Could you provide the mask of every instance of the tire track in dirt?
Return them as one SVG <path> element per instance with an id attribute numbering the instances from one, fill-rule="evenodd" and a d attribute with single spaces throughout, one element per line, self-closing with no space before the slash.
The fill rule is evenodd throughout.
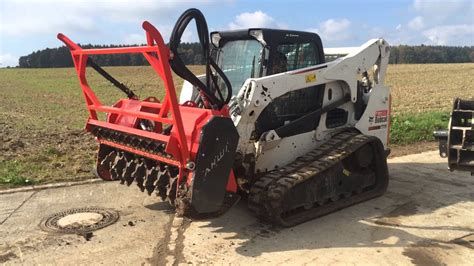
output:
<path id="1" fill-rule="evenodd" d="M 184 242 L 185 236 L 184 236 L 186 229 L 191 225 L 191 220 L 181 217 L 177 217 L 175 214 L 170 217 L 170 219 L 164 227 L 165 236 L 162 241 L 155 247 L 152 258 L 149 259 L 148 262 L 154 265 L 178 265 L 181 263 L 185 262 L 184 256 L 183 252 L 185 247 Z"/>
<path id="2" fill-rule="evenodd" d="M 172 233 L 171 229 L 173 222 L 174 218 L 174 214 L 173 214 L 163 228 L 165 235 L 162 241 L 157 244 L 157 245 L 154 249 L 152 257 L 148 259 L 148 262 L 153 265 L 165 265 L 166 263 L 166 256 L 169 252 L 168 244 L 170 240 L 171 234 Z"/>

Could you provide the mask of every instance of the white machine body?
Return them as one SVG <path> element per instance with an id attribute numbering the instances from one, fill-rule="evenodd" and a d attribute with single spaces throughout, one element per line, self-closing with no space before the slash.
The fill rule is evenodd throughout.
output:
<path id="1" fill-rule="evenodd" d="M 282 167 L 323 144 L 335 134 L 348 129 L 354 129 L 365 135 L 371 135 L 379 138 L 387 151 L 389 140 L 390 118 L 390 89 L 384 85 L 384 80 L 387 69 L 389 57 L 389 45 L 384 39 L 372 39 L 359 47 L 337 48 L 324 48 L 326 58 L 337 58 L 330 62 L 259 78 L 250 78 L 246 80 L 236 95 L 233 96 L 229 104 L 231 116 L 240 136 L 237 152 L 243 156 L 251 155 L 254 161 L 254 169 L 256 173 L 269 171 Z M 255 139 L 254 135 L 256 121 L 264 109 L 275 99 L 289 92 L 323 84 L 324 93 L 322 109 L 346 97 L 347 101 L 336 107 L 347 112 L 347 121 L 342 125 L 335 127 L 327 128 L 327 111 L 320 115 L 319 124 L 314 130 L 295 135 L 283 137 L 278 135 L 276 130 L 268 130 Z M 181 91 L 180 102 L 184 103 L 196 95 L 197 91 L 190 83 L 185 81 Z M 365 107 L 362 114 L 357 118 L 355 114 L 356 104 L 362 102 Z M 370 78 L 362 75 L 364 73 L 371 73 Z"/>

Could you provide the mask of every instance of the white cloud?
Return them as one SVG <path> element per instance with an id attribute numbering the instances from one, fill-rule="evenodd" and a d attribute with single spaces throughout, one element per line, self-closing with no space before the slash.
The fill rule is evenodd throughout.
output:
<path id="1" fill-rule="evenodd" d="M 414 9 L 419 12 L 426 14 L 436 15 L 443 16 L 448 16 L 464 8 L 471 3 L 472 6 L 471 0 L 414 0 L 413 5 Z"/>
<path id="2" fill-rule="evenodd" d="M 472 0 L 413 0 L 410 12 L 414 13 L 413 17 L 404 23 L 399 24 L 396 28 L 397 31 L 387 32 L 386 38 L 393 44 L 409 44 L 416 45 L 423 44 L 446 45 L 474 45 L 474 35 L 472 31 L 474 7 Z"/>
<path id="3" fill-rule="evenodd" d="M 146 44 L 146 34 L 143 32 L 139 32 L 135 33 L 127 34 L 120 42 L 125 45 L 140 44 Z M 188 27 L 183 33 L 181 40 L 182 43 L 189 42 L 195 42 L 199 41 L 197 37 L 196 29 L 194 28 L 194 24 L 191 22 Z M 166 25 L 154 25 L 159 31 L 165 43 L 169 41 L 170 36 L 174 26 Z"/>
<path id="4" fill-rule="evenodd" d="M 460 25 L 450 25 L 433 27 L 429 29 L 422 32 L 423 36 L 425 36 L 432 44 L 439 45 L 474 45 L 474 24 L 462 24 Z"/>
<path id="5" fill-rule="evenodd" d="M 159 2 L 152 0 L 121 0 L 117 1 L 105 0 L 79 0 L 75 1 L 65 0 L 44 0 L 40 1 L 2 0 L 2 16 L 0 25 L 0 32 L 13 36 L 26 36 L 48 34 L 53 34 L 59 32 L 66 32 L 70 34 L 97 32 L 104 29 L 103 24 L 114 23 L 118 25 L 131 22 L 135 23 L 139 23 L 144 20 L 157 20 L 161 23 L 168 22 L 173 23 L 179 14 L 179 12 L 189 6 L 189 1 L 185 0 L 160 0 Z M 197 5 L 202 4 L 208 4 L 217 0 L 197 0 L 192 2 Z"/>
<path id="6" fill-rule="evenodd" d="M 29 19 L 4 19 L 8 22 L 3 23 L 2 31 L 6 34 L 13 36 L 24 36 L 46 34 L 53 34 L 61 31 L 78 32 L 92 32 L 96 31 L 93 20 L 90 18 L 78 16 L 71 16 L 65 17 L 61 20 L 57 19 L 53 16 L 46 17 L 40 19 L 41 23 L 35 22 Z"/>
<path id="7" fill-rule="evenodd" d="M 319 28 L 306 29 L 309 31 L 315 32 L 319 34 L 323 40 L 327 42 L 335 42 L 347 40 L 353 37 L 353 35 L 350 31 L 351 23 L 348 19 L 344 18 L 342 19 L 329 19 L 319 24 Z"/>
<path id="8" fill-rule="evenodd" d="M 232 30 L 250 28 L 286 28 L 286 24 L 279 23 L 272 17 L 265 13 L 261 11 L 256 11 L 252 13 L 246 12 L 242 13 L 236 16 L 233 22 L 229 23 L 228 28 Z"/>
<path id="9" fill-rule="evenodd" d="M 18 65 L 18 57 L 12 55 L 12 54 L 7 53 L 5 54 L 0 54 L 0 68 L 2 67 L 6 67 L 8 66 L 13 67 Z"/>
<path id="10" fill-rule="evenodd" d="M 413 30 L 418 30 L 416 31 L 423 29 L 425 27 L 424 22 L 424 20 L 422 16 L 418 16 L 412 19 L 412 20 L 407 23 L 408 27 Z"/>

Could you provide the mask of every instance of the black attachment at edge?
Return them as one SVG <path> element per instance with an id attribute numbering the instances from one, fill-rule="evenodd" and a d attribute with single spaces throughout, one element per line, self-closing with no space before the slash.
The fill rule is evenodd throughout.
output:
<path id="1" fill-rule="evenodd" d="M 440 157 L 445 158 L 447 157 L 448 151 L 448 130 L 437 130 L 433 132 L 433 136 L 434 136 L 437 141 L 438 139 L 439 145 L 439 151 Z"/>

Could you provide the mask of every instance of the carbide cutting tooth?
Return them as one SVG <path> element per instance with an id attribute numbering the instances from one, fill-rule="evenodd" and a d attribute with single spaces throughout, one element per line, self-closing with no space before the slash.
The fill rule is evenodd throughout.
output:
<path id="1" fill-rule="evenodd" d="M 117 139 L 116 137 L 116 141 L 120 142 L 124 142 L 123 141 L 125 138 L 126 137 L 122 134 L 118 134 Z"/>
<path id="2" fill-rule="evenodd" d="M 111 138 L 115 141 L 117 141 L 119 137 L 119 133 L 118 132 L 114 132 L 111 134 Z"/>
<path id="3" fill-rule="evenodd" d="M 136 138 L 134 138 L 131 143 L 133 145 L 131 146 L 137 147 L 139 144 L 139 140 Z"/>
<path id="4" fill-rule="evenodd" d="M 111 168 L 115 170 L 115 179 L 120 179 L 120 183 L 123 184 L 125 183 L 125 179 L 123 177 L 123 173 L 125 170 L 125 166 L 127 165 L 127 161 L 123 152 L 118 152 L 116 157 L 115 158 L 115 164 L 111 166 L 113 167 Z"/>
<path id="5" fill-rule="evenodd" d="M 166 174 L 168 176 L 169 180 L 167 187 L 166 194 L 166 198 L 169 203 L 173 206 L 174 206 L 174 202 L 176 197 L 177 185 L 177 176 L 172 176 L 169 170 L 170 169 L 167 169 Z"/>
<path id="6" fill-rule="evenodd" d="M 133 173 L 135 171 L 137 164 L 138 160 L 132 157 L 133 158 L 128 158 L 126 169 L 124 174 L 124 178 L 128 187 L 129 186 L 133 183 L 134 178 Z"/>
<path id="7" fill-rule="evenodd" d="M 164 151 L 164 145 L 163 143 L 159 143 L 155 149 L 156 152 L 161 153 Z"/>
<path id="8" fill-rule="evenodd" d="M 91 133 L 94 135 L 97 135 L 98 129 L 98 127 L 94 127 L 91 129 Z"/>
<path id="9" fill-rule="evenodd" d="M 153 151 L 155 150 L 156 146 L 155 142 L 150 142 L 147 148 L 148 150 Z"/>
<path id="10" fill-rule="evenodd" d="M 168 166 L 164 166 L 168 169 L 168 171 L 171 177 L 176 177 L 178 174 L 179 173 L 179 169 L 176 167 L 171 166 L 171 167 Z"/>
<path id="11" fill-rule="evenodd" d="M 125 135 L 123 142 L 127 144 L 131 142 L 130 141 L 132 140 L 132 137 L 128 135 Z"/>
<path id="12" fill-rule="evenodd" d="M 99 127 L 98 127 L 96 132 L 96 136 L 101 137 L 103 137 L 104 133 L 104 129 L 103 129 Z"/>
<path id="13" fill-rule="evenodd" d="M 155 189 L 159 171 L 158 172 L 157 167 L 152 167 L 149 169 L 147 169 L 146 176 L 145 184 L 145 188 L 147 191 L 148 195 L 151 195 L 152 193 Z"/>
<path id="14" fill-rule="evenodd" d="M 117 153 L 116 151 L 112 151 L 108 154 L 107 154 L 101 162 L 100 165 L 104 167 L 106 167 L 110 170 L 112 162 L 114 162 L 116 155 L 117 157 Z"/>
<path id="15" fill-rule="evenodd" d="M 114 132 L 113 139 L 115 142 L 119 142 L 120 136 L 121 136 L 120 133 Z"/>
<path id="16" fill-rule="evenodd" d="M 142 148 L 146 150 L 148 150 L 151 143 L 151 142 L 147 140 L 143 140 L 142 143 Z"/>
<path id="17" fill-rule="evenodd" d="M 144 159 L 140 158 L 142 159 L 139 159 L 136 167 L 134 172 L 132 174 L 134 177 L 138 187 L 139 187 L 142 192 L 143 192 L 145 188 L 143 182 L 144 184 L 144 178 L 147 170 L 145 164 Z"/>
<path id="18" fill-rule="evenodd" d="M 156 184 L 156 189 L 157 193 L 163 201 L 166 200 L 167 186 L 169 181 L 168 177 L 166 173 L 167 170 L 166 169 L 161 163 L 157 168 L 158 172 Z"/>
<path id="19" fill-rule="evenodd" d="M 138 149 L 143 149 L 144 146 L 143 141 L 142 139 L 139 139 L 139 141 L 136 147 L 140 148 Z"/>
<path id="20" fill-rule="evenodd" d="M 140 149 L 144 149 L 145 147 L 145 141 L 144 140 L 140 140 L 140 141 L 138 145 L 139 150 Z"/>
<path id="21" fill-rule="evenodd" d="M 113 180 L 119 180 L 120 178 L 122 185 L 124 180 L 123 177 L 124 168 L 126 164 L 126 162 L 124 158 L 124 153 L 122 152 L 117 152 L 117 154 L 114 161 L 111 164 L 111 175 Z"/>

